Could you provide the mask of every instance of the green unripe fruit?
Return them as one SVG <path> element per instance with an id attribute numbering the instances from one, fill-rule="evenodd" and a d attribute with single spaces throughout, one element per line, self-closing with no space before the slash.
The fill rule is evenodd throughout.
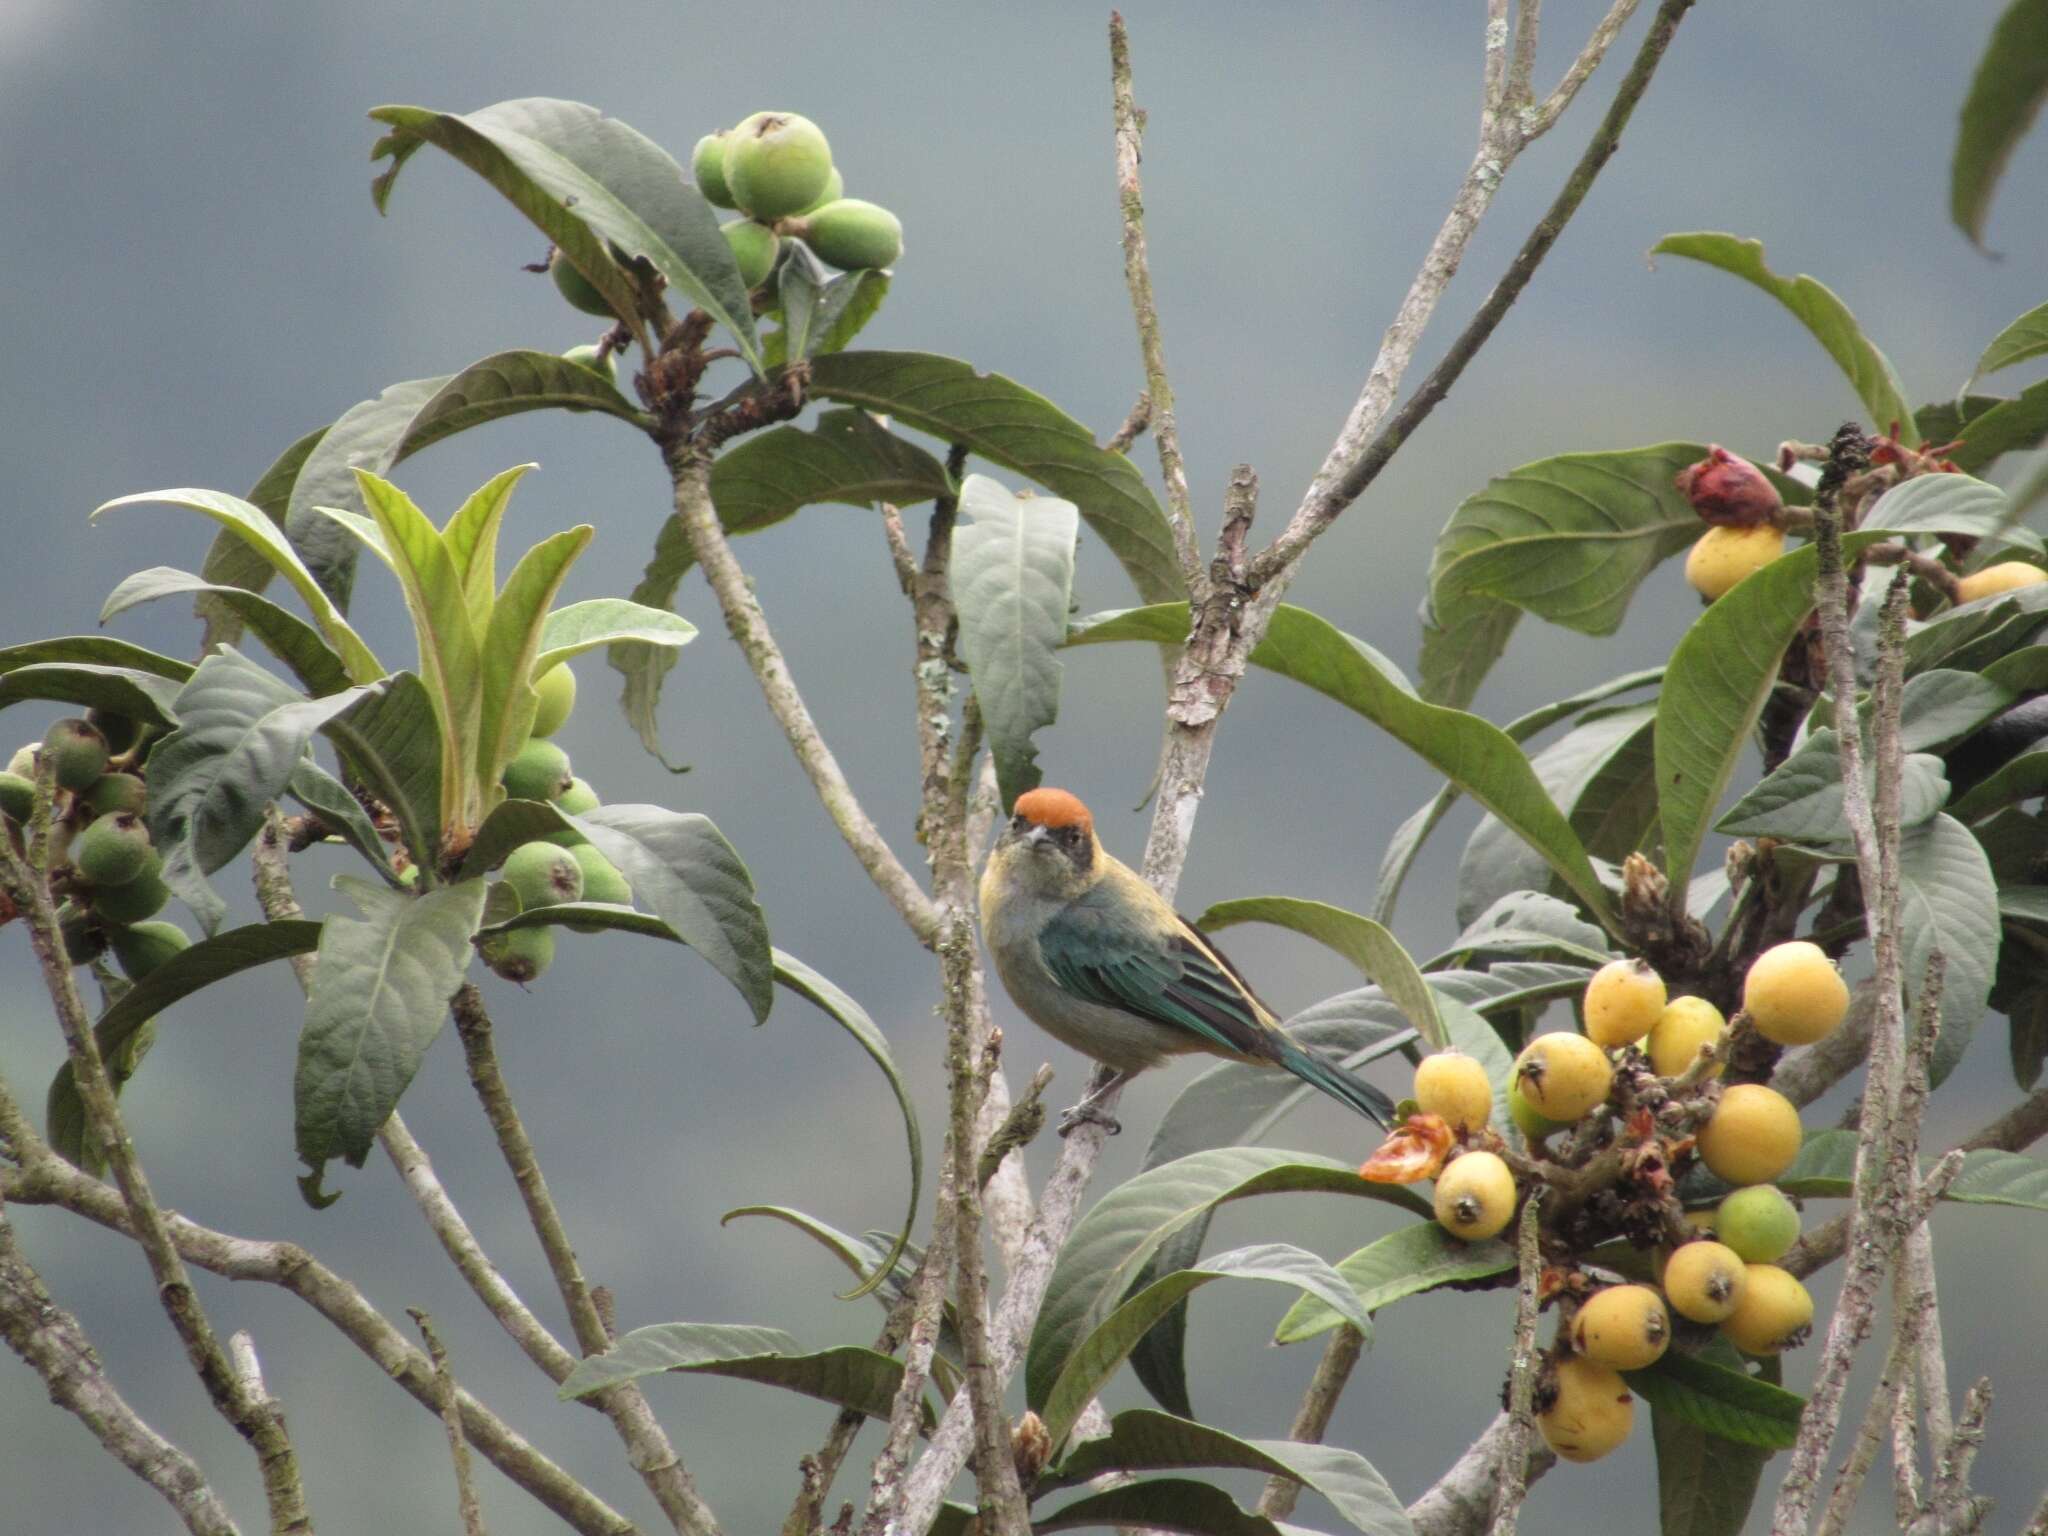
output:
<path id="1" fill-rule="evenodd" d="M 191 940 L 177 925 L 162 921 L 146 921 L 132 926 L 118 927 L 110 934 L 111 946 L 122 971 L 130 980 L 139 982 L 175 955 L 190 946 Z"/>
<path id="2" fill-rule="evenodd" d="M 577 678 L 567 663 L 560 663 L 532 682 L 539 699 L 530 735 L 535 738 L 549 738 L 565 723 L 573 709 L 577 694 Z"/>
<path id="3" fill-rule="evenodd" d="M 558 797 L 571 783 L 570 760 L 562 748 L 543 738 L 535 738 L 528 741 L 506 766 L 502 781 L 511 798 L 551 801 Z"/>
<path id="4" fill-rule="evenodd" d="M 719 208 L 735 208 L 737 204 L 725 178 L 724 164 L 732 130 L 722 130 L 702 137 L 694 147 L 691 164 L 693 175 L 699 191 L 706 201 Z"/>
<path id="5" fill-rule="evenodd" d="M 549 270 L 558 291 L 571 306 L 584 313 L 609 319 L 617 318 L 603 294 L 557 249 L 549 258 Z"/>
<path id="6" fill-rule="evenodd" d="M 633 899 L 631 886 L 622 873 L 593 845 L 586 842 L 568 850 L 580 868 L 583 877 L 582 900 L 630 906 Z"/>
<path id="7" fill-rule="evenodd" d="M 743 286 L 751 291 L 764 282 L 773 269 L 780 246 L 780 238 L 764 225 L 749 219 L 738 219 L 722 224 L 721 230 L 735 258 Z"/>
<path id="8" fill-rule="evenodd" d="M 519 897 L 522 911 L 579 899 L 585 890 L 582 869 L 569 850 L 547 841 L 532 841 L 519 846 L 505 860 L 501 873 L 505 881 Z"/>
<path id="9" fill-rule="evenodd" d="M 835 165 L 829 175 L 823 192 L 811 204 L 798 211 L 800 215 L 814 212 L 828 203 L 839 200 L 844 194 L 844 182 L 842 174 Z"/>
<path id="10" fill-rule="evenodd" d="M 555 949 L 554 933 L 547 927 L 537 926 L 515 929 L 486 937 L 479 945 L 479 951 L 487 967 L 503 979 L 524 985 L 538 978 L 552 962 Z"/>
<path id="11" fill-rule="evenodd" d="M 730 133 L 722 171 L 735 206 L 764 222 L 787 216 L 812 205 L 824 193 L 833 167 L 827 137 L 808 119 L 794 113 L 764 112 L 751 115 Z"/>
<path id="12" fill-rule="evenodd" d="M 56 781 L 60 788 L 76 792 L 87 789 L 105 770 L 109 754 L 106 738 L 89 721 L 79 718 L 66 718 L 52 726 L 42 745 L 42 750 L 53 755 Z"/>
<path id="13" fill-rule="evenodd" d="M 6 771 L 15 776 L 33 780 L 37 770 L 37 753 L 41 743 L 30 743 L 18 749 L 9 760 Z"/>
<path id="14" fill-rule="evenodd" d="M 606 354 L 600 358 L 600 348 L 595 344 L 584 344 L 569 349 L 562 354 L 565 360 L 586 368 L 616 383 L 616 376 L 613 359 L 616 354 Z"/>
<path id="15" fill-rule="evenodd" d="M 1566 1127 L 1566 1122 L 1554 1120 L 1538 1112 L 1523 1094 L 1518 1084 L 1511 1080 L 1507 1095 L 1510 1118 L 1531 1145 Z"/>
<path id="16" fill-rule="evenodd" d="M 106 740 L 111 754 L 120 755 L 130 751 L 142 737 L 142 724 L 133 718 L 110 711 L 88 708 L 85 718 L 98 729 Z"/>
<path id="17" fill-rule="evenodd" d="M 889 267 L 902 255 L 902 225 L 895 215 L 878 205 L 858 199 L 841 199 L 824 205 L 808 215 L 801 233 L 814 252 L 828 264 L 849 271 Z"/>
<path id="18" fill-rule="evenodd" d="M 93 914 L 68 901 L 55 910 L 59 931 L 66 958 L 74 965 L 85 965 L 106 951 L 108 940 L 104 928 L 94 920 Z"/>
<path id="19" fill-rule="evenodd" d="M 15 773 L 0 773 L 0 813 L 18 823 L 26 824 L 32 812 L 34 788 L 31 780 Z"/>
<path id="20" fill-rule="evenodd" d="M 143 780 L 134 775 L 125 773 L 108 773 L 101 776 L 83 793 L 82 800 L 95 816 L 102 817 L 122 813 L 140 815 L 146 806 L 147 788 Z"/>
<path id="21" fill-rule="evenodd" d="M 94 888 L 90 901 L 94 913 L 107 922 L 116 925 L 129 925 L 152 917 L 164 907 L 170 896 L 169 888 L 157 873 L 153 852 L 152 862 L 143 874 L 123 885 Z"/>
<path id="22" fill-rule="evenodd" d="M 568 786 L 555 797 L 554 805 L 567 815 L 580 815 L 599 806 L 602 802 L 589 784 L 581 778 L 572 778 Z M 587 844 L 587 840 L 582 833 L 572 828 L 566 828 L 558 832 L 549 834 L 546 840 L 562 847 L 571 848 Z"/>
<path id="23" fill-rule="evenodd" d="M 78 835 L 72 849 L 72 861 L 83 878 L 96 887 L 122 887 L 147 872 L 153 872 L 158 860 L 146 828 L 134 814 L 125 812 L 97 818 Z"/>
<path id="24" fill-rule="evenodd" d="M 1713 1219 L 1718 1239 L 1745 1261 L 1754 1264 L 1776 1263 L 1798 1241 L 1801 1229 L 1800 1215 L 1789 1199 L 1773 1185 L 1758 1184 L 1735 1191 L 1723 1200 Z"/>

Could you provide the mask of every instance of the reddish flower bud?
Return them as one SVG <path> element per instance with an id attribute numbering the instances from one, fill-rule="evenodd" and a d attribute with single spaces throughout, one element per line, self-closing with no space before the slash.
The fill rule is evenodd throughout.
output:
<path id="1" fill-rule="evenodd" d="M 1684 468 L 1674 481 L 1704 522 L 1717 526 L 1747 527 L 1765 523 L 1780 524 L 1784 505 L 1775 487 L 1756 466 L 1715 444 L 1708 457 Z"/>

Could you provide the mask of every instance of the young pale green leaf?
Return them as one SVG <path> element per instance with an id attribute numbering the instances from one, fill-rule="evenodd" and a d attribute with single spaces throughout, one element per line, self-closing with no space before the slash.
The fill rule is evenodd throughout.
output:
<path id="1" fill-rule="evenodd" d="M 496 552 L 499 530 L 512 493 L 527 472 L 538 466 L 529 462 L 501 472 L 470 495 L 444 526 L 441 534 L 461 586 L 473 630 L 480 636 L 487 632 L 496 595 Z"/>
<path id="2" fill-rule="evenodd" d="M 878 268 L 845 273 L 822 284 L 804 325 L 798 326 L 791 315 L 784 331 L 773 334 L 764 342 L 764 361 L 771 371 L 791 360 L 825 355 L 845 350 L 879 310 L 890 288 L 890 274 Z M 797 345 L 792 355 L 792 340 Z"/>
<path id="3" fill-rule="evenodd" d="M 0 675 L 0 708 L 19 701 L 36 700 L 65 702 L 119 713 L 163 730 L 176 725 L 175 700 L 181 685 L 156 673 L 127 667 L 81 663 L 51 662 L 19 664 Z"/>
<path id="4" fill-rule="evenodd" d="M 217 528 L 201 566 L 201 576 L 208 582 L 261 593 L 276 572 L 271 563 L 229 528 Z M 245 500 L 263 512 L 281 532 L 291 489 L 306 460 L 328 430 L 324 425 L 303 436 L 280 454 L 252 488 Z M 238 613 L 203 593 L 195 603 L 195 613 L 205 625 L 201 653 L 238 641 L 244 629 Z"/>
<path id="5" fill-rule="evenodd" d="M 539 699 L 530 680 L 538 675 L 537 659 L 549 610 L 571 566 L 594 537 L 594 527 L 585 524 L 554 534 L 531 547 L 519 561 L 490 608 L 487 628 L 482 632 L 478 660 L 481 706 L 474 771 L 486 804 L 497 797 L 502 772 L 530 735 Z"/>
<path id="6" fill-rule="evenodd" d="M 342 783 L 309 756 L 299 761 L 287 781 L 286 792 L 329 828 L 355 847 L 389 883 L 398 882 L 381 836 L 357 799 Z"/>
<path id="7" fill-rule="evenodd" d="M 1355 1295 L 1357 1303 L 1370 1313 L 1401 1298 L 1455 1282 L 1478 1279 L 1516 1269 L 1517 1259 L 1513 1246 L 1495 1239 L 1469 1243 L 1453 1237 L 1433 1221 L 1405 1227 L 1372 1242 L 1339 1262 L 1336 1269 Z M 1275 1329 L 1273 1342 L 1284 1346 L 1316 1337 L 1345 1322 L 1345 1317 L 1313 1295 L 1302 1296 Z"/>
<path id="8" fill-rule="evenodd" d="M 667 1371 L 718 1375 L 773 1385 L 886 1420 L 902 1376 L 901 1362 L 872 1350 L 848 1346 L 805 1355 L 792 1337 L 778 1329 L 746 1326 L 670 1323 L 635 1329 L 620 1338 L 608 1352 L 581 1360 L 557 1391 L 562 1400 L 573 1400 Z M 934 1419 L 927 1405 L 926 1425 Z"/>
<path id="9" fill-rule="evenodd" d="M 1349 960 L 1399 1008 L 1403 1016 L 1431 1049 L 1442 1050 L 1447 1042 L 1434 995 L 1410 956 L 1388 929 L 1371 919 L 1328 904 L 1295 898 L 1272 896 L 1238 899 L 1213 905 L 1194 921 L 1196 927 L 1208 933 L 1240 923 L 1257 922 L 1286 928 L 1323 944 Z"/>
<path id="10" fill-rule="evenodd" d="M 1919 442 L 1915 420 L 1890 362 L 1864 334 L 1852 313 L 1832 291 L 1810 276 L 1780 277 L 1765 264 L 1763 242 L 1723 233 L 1702 232 L 1669 235 L 1652 247 L 1650 255 L 1676 255 L 1717 267 L 1754 285 L 1783 305 L 1816 339 L 1845 374 L 1878 432 L 1897 431 L 1909 446 Z"/>
<path id="11" fill-rule="evenodd" d="M 1482 1015 L 1515 1010 L 1582 993 L 1590 977 L 1590 968 L 1581 964 L 1501 961 L 1486 970 L 1443 969 L 1428 973 L 1427 981 L 1441 996 Z"/>
<path id="12" fill-rule="evenodd" d="M 1604 932 L 1586 922 L 1566 903 L 1539 891 L 1522 891 L 1505 896 L 1466 927 L 1456 940 L 1441 954 L 1424 964 L 1425 971 L 1432 973 L 1462 958 L 1480 954 L 1571 957 L 1597 967 L 1611 958 Z"/>
<path id="13" fill-rule="evenodd" d="M 623 599 L 603 598 L 579 602 L 551 611 L 546 618 L 530 675 L 536 678 L 562 662 L 600 647 L 619 645 L 669 654 L 696 638 L 698 628 L 676 614 Z"/>
<path id="14" fill-rule="evenodd" d="M 312 696 L 332 694 L 350 686 L 351 679 L 341 659 L 314 627 L 258 594 L 240 587 L 209 582 L 199 576 L 170 567 L 154 567 L 137 572 L 122 581 L 105 601 L 100 617 L 101 624 L 139 604 L 173 596 L 205 596 L 237 618 L 237 630 L 252 629 L 276 657 L 290 667 Z"/>
<path id="15" fill-rule="evenodd" d="M 296 1149 L 316 1185 L 328 1160 L 338 1157 L 359 1168 L 438 1032 L 472 955 L 470 940 L 484 909 L 484 881 L 470 881 L 409 895 L 342 875 L 334 883 L 364 914 L 358 919 L 337 913 L 325 920 L 310 983 L 294 1085 Z"/>
<path id="16" fill-rule="evenodd" d="M 1673 1351 L 1647 1369 L 1622 1373 L 1630 1388 L 1657 1408 L 1729 1441 L 1770 1450 L 1788 1449 L 1796 1442 L 1804 1398 L 1749 1375 L 1745 1371 Z"/>
<path id="17" fill-rule="evenodd" d="M 2038 1159 L 1997 1149 L 1979 1149 L 1966 1153 L 1961 1171 L 1942 1198 L 1963 1203 L 2001 1205 L 2048 1213 L 2048 1165 Z M 1803 1198 L 1846 1198 L 1852 1195 L 1857 1133 L 1833 1128 L 1808 1134 L 1793 1165 L 1776 1182 L 1785 1193 Z"/>
<path id="18" fill-rule="evenodd" d="M 1978 361 L 1972 378 L 1979 377 L 2048 353 L 2048 304 L 2043 304 L 2029 311 L 2004 328 L 1986 348 Z"/>
<path id="19" fill-rule="evenodd" d="M 2048 96 L 2048 0 L 2012 0 L 1995 25 L 1963 105 L 1950 174 L 1951 217 L 1959 229 L 1980 249 L 1994 191 L 2017 144 L 2025 135 Z"/>
<path id="20" fill-rule="evenodd" d="M 1041 1480 L 1040 1488 L 1074 1487 L 1110 1473 L 1192 1468 L 1238 1469 L 1294 1479 L 1325 1499 L 1352 1528 L 1372 1536 L 1412 1536 L 1413 1527 L 1401 1502 L 1375 1468 L 1353 1450 L 1296 1441 L 1245 1440 L 1191 1419 L 1139 1409 L 1117 1414 L 1107 1436 L 1084 1442 Z"/>
<path id="21" fill-rule="evenodd" d="M 353 779 L 365 785 L 393 814 L 414 862 L 429 873 L 438 868 L 441 852 L 441 757 L 435 712 L 425 687 L 415 674 L 401 671 L 368 688 L 358 701 L 320 728 L 342 755 Z"/>
<path id="22" fill-rule="evenodd" d="M 1584 848 L 1564 816 L 1546 794 L 1521 749 L 1497 727 L 1475 715 L 1429 703 L 1417 697 L 1396 668 L 1372 648 L 1307 611 L 1283 604 L 1274 614 L 1267 636 L 1250 657 L 1253 664 L 1281 673 L 1329 697 L 1367 718 L 1417 753 L 1537 849 L 1568 886 L 1604 924 L 1611 920 L 1610 904 Z M 1138 639 L 1176 643 L 1187 635 L 1185 604 L 1160 604 L 1148 608 L 1096 615 L 1078 621 L 1069 629 L 1069 646 Z"/>
<path id="23" fill-rule="evenodd" d="M 954 531 L 949 575 L 960 628 L 960 645 L 984 719 L 1004 810 L 1041 780 L 1032 735 L 1057 719 L 1061 672 L 1057 652 L 1064 637 L 1071 597 L 1078 516 L 1074 503 L 1056 498 L 1019 497 L 986 475 L 968 475 L 961 488 L 959 506 L 963 518 Z"/>
<path id="24" fill-rule="evenodd" d="M 1930 1080 L 1938 1086 L 1956 1066 L 1984 1014 L 2001 943 L 1997 884 L 1983 847 L 1969 829 L 1951 816 L 1941 815 L 1902 833 L 1899 850 L 1903 976 L 1908 997 L 1916 999 L 1922 990 L 1925 966 L 1936 948 L 1945 956 L 1945 977 L 1941 995 L 1941 1031 L 1930 1062 Z"/>
<path id="25" fill-rule="evenodd" d="M 384 668 L 342 615 L 341 610 L 273 521 L 259 508 L 232 495 L 203 489 L 181 488 L 132 495 L 106 502 L 92 513 L 94 519 L 114 508 L 159 502 L 182 506 L 207 516 L 247 544 L 292 585 L 355 682 L 368 683 L 384 675 Z"/>

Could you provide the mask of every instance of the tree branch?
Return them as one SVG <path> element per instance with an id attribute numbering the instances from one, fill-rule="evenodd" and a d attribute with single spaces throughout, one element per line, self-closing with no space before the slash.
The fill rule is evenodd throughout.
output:
<path id="1" fill-rule="evenodd" d="M 1526 1496 L 1528 1455 L 1534 1423 L 1535 1380 L 1540 1362 L 1535 1341 L 1542 1263 L 1539 1241 L 1541 1185 L 1531 1189 L 1519 1219 L 1517 1308 L 1507 1422 L 1500 1449 L 1498 1483 L 1492 1508 L 1491 1536 L 1514 1536 L 1522 1503 Z"/>
<path id="2" fill-rule="evenodd" d="M 1363 1350 L 1364 1335 L 1350 1324 L 1341 1324 L 1333 1330 L 1288 1432 L 1287 1439 L 1307 1443 L 1319 1443 L 1327 1432 L 1331 1418 Z M 1292 1514 L 1303 1486 L 1295 1479 L 1276 1474 L 1268 1479 L 1255 1512 L 1270 1519 L 1283 1519 Z"/>
<path id="3" fill-rule="evenodd" d="M 1531 139 L 1549 130 L 1597 68 L 1610 46 L 1636 10 L 1639 0 L 1615 0 L 1558 84 L 1542 103 L 1530 107 L 1524 119 L 1524 131 Z"/>
<path id="4" fill-rule="evenodd" d="M 1502 1411 L 1432 1487 L 1406 1508 L 1417 1536 L 1473 1536 L 1486 1530 L 1501 1469 L 1502 1446 L 1510 1434 L 1510 1415 Z M 1555 1454 L 1540 1446 L 1527 1458 L 1525 1482 L 1533 1482 L 1556 1463 Z"/>
<path id="5" fill-rule="evenodd" d="M 457 1405 L 455 1380 L 448 1364 L 446 1350 L 434 1330 L 429 1315 L 422 1309 L 408 1308 L 408 1313 L 417 1326 L 433 1367 L 437 1407 L 446 1429 L 457 1492 L 459 1514 L 465 1536 L 487 1536 L 474 1485 L 470 1458 Z"/>

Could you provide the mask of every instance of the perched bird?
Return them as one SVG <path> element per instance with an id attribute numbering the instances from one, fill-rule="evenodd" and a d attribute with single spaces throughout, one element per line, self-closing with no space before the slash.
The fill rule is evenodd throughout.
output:
<path id="1" fill-rule="evenodd" d="M 1005 987 L 1022 1012 L 1052 1035 L 1112 1070 L 1062 1122 L 1063 1133 L 1086 1119 L 1110 1124 L 1098 1102 L 1131 1075 L 1181 1053 L 1198 1052 L 1282 1068 L 1386 1128 L 1396 1107 L 1385 1094 L 1291 1039 L 1231 964 L 1139 876 L 1100 847 L 1088 809 L 1068 791 L 1041 786 L 1018 797 L 1011 820 L 990 855 L 979 889 L 983 934 Z"/>

